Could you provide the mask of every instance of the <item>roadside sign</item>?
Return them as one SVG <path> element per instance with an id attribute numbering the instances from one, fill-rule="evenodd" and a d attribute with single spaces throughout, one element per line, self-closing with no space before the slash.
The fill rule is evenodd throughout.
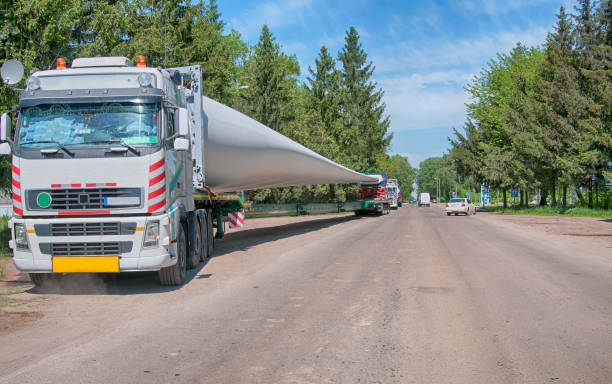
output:
<path id="1" fill-rule="evenodd" d="M 489 205 L 490 203 L 490 191 L 491 190 L 487 189 L 484 191 L 483 198 L 483 205 Z"/>
<path id="2" fill-rule="evenodd" d="M 467 192 L 466 193 L 466 197 L 470 197 L 471 195 L 469 191 Z"/>
<path id="3" fill-rule="evenodd" d="M 515 188 L 511 190 L 511 197 L 519 197 L 519 190 Z"/>

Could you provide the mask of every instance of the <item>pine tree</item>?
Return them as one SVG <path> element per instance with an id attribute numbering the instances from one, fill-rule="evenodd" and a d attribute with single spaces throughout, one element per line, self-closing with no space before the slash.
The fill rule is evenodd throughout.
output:
<path id="1" fill-rule="evenodd" d="M 390 122 L 389 117 L 385 115 L 385 105 L 382 100 L 384 93 L 381 89 L 376 89 L 376 83 L 370 81 L 375 68 L 371 62 L 367 62 L 367 55 L 359 41 L 359 35 L 355 27 L 350 27 L 345 36 L 345 45 L 339 53 L 338 58 L 342 64 L 343 88 L 341 101 L 343 130 L 338 138 L 340 146 L 345 154 L 349 154 L 348 165 L 361 171 L 376 170 L 377 164 L 377 155 L 385 152 L 393 135 L 387 132 Z"/>
<path id="2" fill-rule="evenodd" d="M 559 176 L 562 182 L 563 198 L 563 205 L 567 205 L 567 186 L 581 177 L 583 172 L 580 164 L 576 161 L 577 155 L 580 151 L 579 140 L 580 122 L 584 115 L 588 102 L 580 91 L 580 74 L 576 67 L 577 58 L 573 50 L 576 44 L 575 34 L 569 16 L 562 6 L 557 16 L 557 22 L 552 33 L 548 35 L 546 46 L 546 60 L 542 68 L 540 85 L 542 90 L 543 107 L 546 143 L 554 158 L 554 176 Z"/>
<path id="3" fill-rule="evenodd" d="M 590 0 L 580 0 L 576 9 L 577 13 L 574 17 L 576 22 L 577 48 L 577 53 L 579 57 L 577 61 L 577 67 L 580 72 L 580 87 L 582 94 L 588 101 L 586 108 L 587 115 L 580 122 L 579 142 L 580 149 L 576 155 L 576 161 L 580 163 L 584 171 L 581 184 L 588 185 L 589 190 L 588 201 L 588 206 L 593 208 L 593 191 L 596 185 L 592 180 L 591 175 L 595 176 L 595 180 L 601 180 L 604 169 L 608 166 L 609 159 L 605 154 L 612 146 L 606 112 L 610 108 L 605 106 L 605 100 L 610 98 L 605 93 L 605 71 L 601 71 L 607 60 L 598 60 L 599 49 L 603 42 L 604 35 L 598 22 L 595 8 Z"/>
<path id="4" fill-rule="evenodd" d="M 329 53 L 326 47 L 322 46 L 318 56 L 315 60 L 315 71 L 311 67 L 307 68 L 311 76 L 307 78 L 313 101 L 311 107 L 319 112 L 323 123 L 328 133 L 337 141 L 340 134 L 339 118 L 340 116 L 340 89 L 341 73 L 336 69 L 334 59 Z"/>
<path id="5" fill-rule="evenodd" d="M 296 87 L 296 80 L 295 76 L 299 74 L 299 66 L 295 57 L 290 57 L 281 52 L 279 46 L 267 25 L 263 25 L 258 43 L 254 48 L 251 59 L 248 65 L 248 82 L 249 88 L 246 94 L 251 116 L 260 122 L 277 131 L 282 131 L 282 123 L 288 120 L 288 115 L 292 112 L 287 110 L 291 95 L 290 91 Z"/>

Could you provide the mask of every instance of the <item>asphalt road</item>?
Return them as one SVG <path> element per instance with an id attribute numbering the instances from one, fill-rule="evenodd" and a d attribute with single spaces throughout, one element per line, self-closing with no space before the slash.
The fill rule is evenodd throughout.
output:
<path id="1" fill-rule="evenodd" d="M 612 250 L 606 242 L 538 232 L 501 222 L 486 213 L 468 217 L 445 217 L 440 207 L 418 208 L 411 205 L 383 217 L 322 216 L 276 226 L 278 219 L 257 221 L 259 227 L 231 234 L 218 244 L 217 256 L 190 274 L 190 282 L 176 290 L 158 287 L 154 277 L 147 274 L 126 278 L 101 280 L 99 276 L 80 276 L 64 281 L 58 292 L 29 292 L 21 295 L 34 301 L 18 310 L 40 311 L 44 317 L 9 333 L 0 334 L 0 382 L 21 383 L 395 383 L 612 383 Z"/>

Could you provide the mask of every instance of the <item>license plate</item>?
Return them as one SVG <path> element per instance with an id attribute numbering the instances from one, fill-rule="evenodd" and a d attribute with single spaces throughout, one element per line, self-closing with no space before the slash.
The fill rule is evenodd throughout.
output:
<path id="1" fill-rule="evenodd" d="M 84 256 L 75 256 L 69 257 L 57 256 L 52 258 L 53 272 L 59 273 L 80 272 L 119 272 L 119 256 L 96 256 L 92 257 Z"/>

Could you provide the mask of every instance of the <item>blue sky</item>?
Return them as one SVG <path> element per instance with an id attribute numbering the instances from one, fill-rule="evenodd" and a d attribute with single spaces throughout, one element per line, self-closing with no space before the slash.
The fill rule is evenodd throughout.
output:
<path id="1" fill-rule="evenodd" d="M 391 151 L 408 157 L 413 166 L 428 157 L 442 155 L 448 148 L 448 140 L 453 128 L 462 129 L 465 119 L 465 107 L 468 97 L 463 88 L 497 53 L 510 51 L 518 42 L 527 45 L 541 45 L 556 21 L 555 15 L 562 5 L 573 12 L 574 0 L 513 0 L 509 1 L 485 0 L 406 1 L 342 0 L 337 1 L 311 0 L 279 0 L 257 1 L 219 0 L 219 9 L 229 28 L 237 29 L 250 44 L 256 44 L 263 23 L 267 23 L 285 53 L 297 55 L 304 79 L 308 66 L 314 67 L 314 60 L 323 44 L 336 56 L 343 44 L 346 30 L 352 25 L 359 31 L 363 47 L 376 67 L 373 78 L 385 92 L 387 112 L 391 119 L 391 130 L 394 134 Z"/>

